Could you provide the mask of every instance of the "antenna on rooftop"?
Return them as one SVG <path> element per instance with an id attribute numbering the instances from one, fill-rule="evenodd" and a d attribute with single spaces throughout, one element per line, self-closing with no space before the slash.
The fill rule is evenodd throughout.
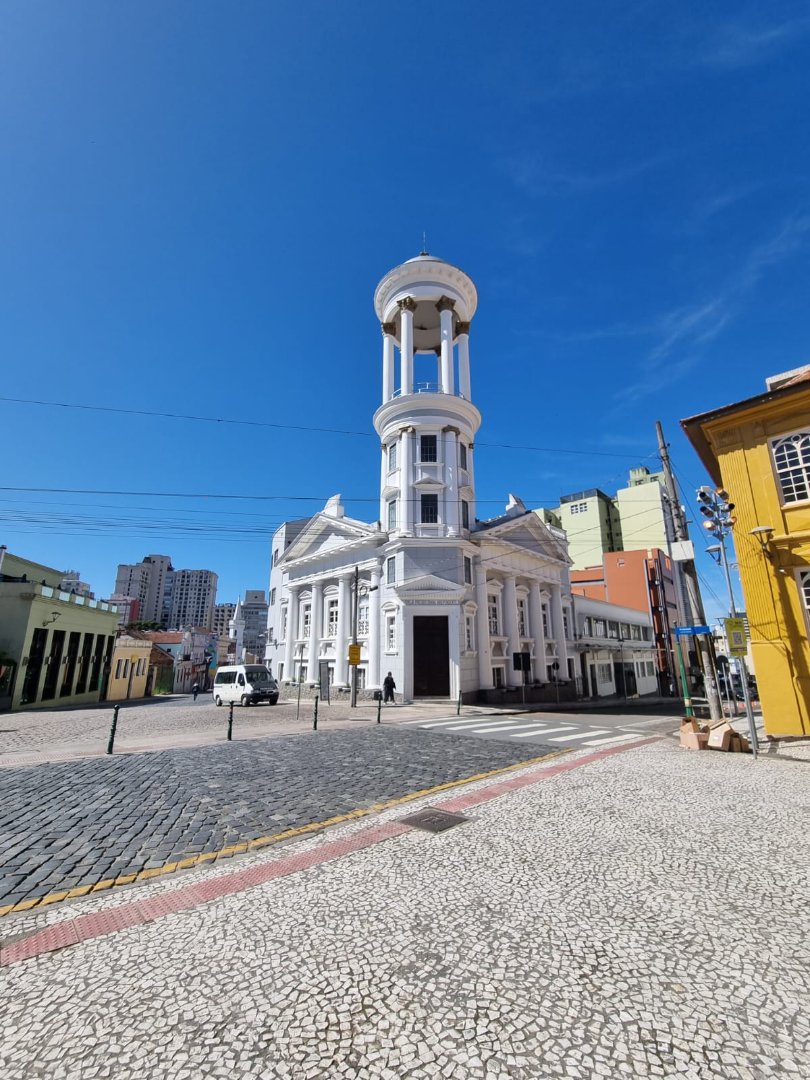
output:
<path id="1" fill-rule="evenodd" d="M 425 256 L 430 254 L 427 248 L 426 237 L 426 232 L 423 231 L 423 238 L 422 249 L 419 255 Z"/>

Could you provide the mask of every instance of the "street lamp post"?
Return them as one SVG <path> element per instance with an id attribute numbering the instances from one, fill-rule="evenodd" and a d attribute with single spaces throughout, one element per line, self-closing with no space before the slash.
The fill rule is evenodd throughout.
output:
<path id="1" fill-rule="evenodd" d="M 731 619 L 738 615 L 729 568 L 725 539 L 735 523 L 736 519 L 732 514 L 735 505 L 729 502 L 728 493 L 722 489 L 713 490 L 708 487 L 701 487 L 698 492 L 701 513 L 707 518 L 703 526 L 720 542 L 707 550 L 712 556 L 719 554 L 719 563 L 723 568 L 727 589 Z M 757 733 L 748 683 L 748 673 L 744 658 L 740 656 L 738 660 L 749 730 L 752 753 L 756 759 L 759 750 Z"/>

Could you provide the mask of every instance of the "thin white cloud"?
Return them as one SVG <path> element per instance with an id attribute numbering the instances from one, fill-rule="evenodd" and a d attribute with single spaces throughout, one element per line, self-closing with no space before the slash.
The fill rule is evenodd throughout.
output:
<path id="1" fill-rule="evenodd" d="M 515 155 L 507 159 L 504 164 L 505 170 L 516 186 L 528 194 L 537 197 L 545 195 L 575 195 L 623 184 L 672 161 L 676 154 L 672 151 L 666 151 L 607 170 L 579 171 L 555 170 L 541 153 L 534 153 Z"/>
<path id="2" fill-rule="evenodd" d="M 767 269 L 783 261 L 802 246 L 810 229 L 810 215 L 797 215 L 787 220 L 772 237 L 752 249 L 737 272 L 732 275 L 718 293 L 707 301 L 664 314 L 659 321 L 659 339 L 644 358 L 640 377 L 615 397 L 623 404 L 630 404 L 680 380 L 692 371 L 701 358 L 700 347 L 714 339 L 738 314 L 742 301 L 756 286 Z"/>
<path id="3" fill-rule="evenodd" d="M 729 69 L 749 66 L 769 60 L 776 51 L 790 46 L 810 34 L 810 16 L 803 16 L 768 26 L 754 27 L 741 22 L 725 23 L 718 26 L 709 34 L 706 46 L 697 52 L 695 58 L 696 62 L 704 66 Z"/>

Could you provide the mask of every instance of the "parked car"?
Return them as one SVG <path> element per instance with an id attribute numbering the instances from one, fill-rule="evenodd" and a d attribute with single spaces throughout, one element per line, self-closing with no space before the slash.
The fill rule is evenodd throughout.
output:
<path id="1" fill-rule="evenodd" d="M 239 702 L 243 707 L 263 702 L 275 705 L 279 697 L 279 689 L 268 668 L 261 665 L 234 665 L 220 667 L 216 673 L 213 688 L 213 698 L 216 706 L 231 702 Z"/>

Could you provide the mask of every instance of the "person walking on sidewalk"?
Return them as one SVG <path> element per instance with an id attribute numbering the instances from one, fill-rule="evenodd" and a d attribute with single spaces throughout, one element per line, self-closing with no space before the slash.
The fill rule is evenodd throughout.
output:
<path id="1" fill-rule="evenodd" d="M 397 688 L 391 672 L 389 671 L 383 682 L 384 698 L 384 703 L 390 703 L 395 704 L 394 691 Z"/>
<path id="2" fill-rule="evenodd" d="M 198 682 L 195 681 L 191 689 L 192 689 L 193 701 L 196 702 L 200 687 L 199 686 Z"/>

